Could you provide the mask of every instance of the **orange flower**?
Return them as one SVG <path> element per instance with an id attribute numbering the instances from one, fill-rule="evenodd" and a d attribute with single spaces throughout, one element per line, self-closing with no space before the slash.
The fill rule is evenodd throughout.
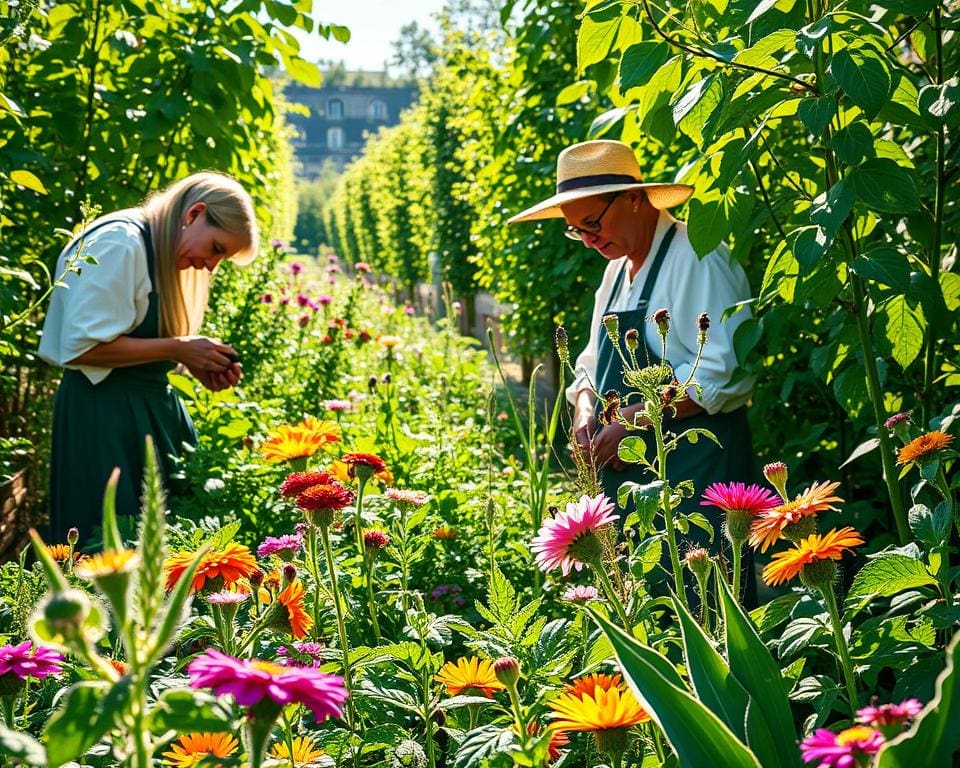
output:
<path id="1" fill-rule="evenodd" d="M 455 538 L 457 534 L 457 530 L 445 524 L 443 524 L 434 530 L 433 533 L 434 538 L 440 540 L 447 540 Z"/>
<path id="2" fill-rule="evenodd" d="M 120 573 L 128 573 L 140 566 L 140 558 L 136 550 L 118 550 L 116 551 L 108 551 L 84 558 L 83 562 L 77 564 L 77 574 L 82 578 L 92 579 Z"/>
<path id="3" fill-rule="evenodd" d="M 561 731 L 583 731 L 592 732 L 631 727 L 649 720 L 649 716 L 629 689 L 614 687 L 607 690 L 596 686 L 592 695 L 584 693 L 578 696 L 564 692 L 550 703 L 553 720 L 551 728 Z"/>
<path id="4" fill-rule="evenodd" d="M 898 451 L 897 464 L 904 465 L 924 460 L 945 449 L 952 443 L 954 436 L 939 430 L 934 430 L 918 437 L 901 447 Z"/>
<path id="5" fill-rule="evenodd" d="M 328 469 L 329 474 L 333 476 L 338 482 L 345 484 L 349 483 L 351 479 L 349 472 L 349 466 L 344 462 L 336 458 L 331 464 Z"/>
<path id="6" fill-rule="evenodd" d="M 751 525 L 749 544 L 755 548 L 759 546 L 762 553 L 783 536 L 784 529 L 800 520 L 814 515 L 821 511 L 838 509 L 831 504 L 844 501 L 833 494 L 839 486 L 839 482 L 823 482 L 814 484 L 791 501 L 786 502 L 758 516 Z"/>
<path id="7" fill-rule="evenodd" d="M 70 557 L 70 548 L 69 544 L 54 544 L 52 545 L 47 545 L 47 549 L 53 559 L 59 563 L 65 563 Z M 88 557 L 74 550 L 73 556 L 74 564 Z"/>
<path id="8" fill-rule="evenodd" d="M 208 580 L 222 579 L 224 586 L 229 586 L 242 578 L 246 578 L 256 570 L 256 561 L 248 547 L 231 542 L 222 550 L 208 551 L 203 557 L 194 575 L 192 586 L 193 591 L 200 591 Z M 196 556 L 196 552 L 181 552 L 173 555 L 165 560 L 164 567 L 166 575 L 166 589 L 170 590 L 175 586 Z"/>
<path id="9" fill-rule="evenodd" d="M 802 540 L 792 549 L 774 554 L 771 562 L 764 568 L 763 577 L 767 584 L 773 586 L 786 582 L 802 572 L 806 566 L 824 561 L 841 559 L 844 551 L 863 544 L 863 539 L 851 526 L 820 535 L 814 534 Z"/>
<path id="10" fill-rule="evenodd" d="M 472 695 L 483 695 L 491 699 L 495 691 L 504 690 L 505 686 L 498 680 L 492 663 L 488 660 L 482 660 L 477 657 L 459 658 L 456 662 L 447 662 L 436 676 L 436 681 L 445 685 L 449 695 L 456 696 L 461 694 Z"/>
<path id="11" fill-rule="evenodd" d="M 303 421 L 295 425 L 283 425 L 274 430 L 260 448 L 261 455 L 268 461 L 273 463 L 312 456 L 323 446 L 341 440 L 342 434 L 340 427 L 334 422 L 319 420 L 313 417 L 306 417 Z"/>
<path id="12" fill-rule="evenodd" d="M 307 613 L 304 605 L 305 591 L 302 583 L 295 579 L 277 596 L 276 602 L 286 610 L 286 622 L 289 626 L 290 633 L 296 639 L 300 639 L 306 636 L 315 623 Z"/>
<path id="13" fill-rule="evenodd" d="M 230 757 L 236 750 L 238 746 L 237 740 L 231 735 L 227 733 L 192 733 L 181 736 L 176 743 L 171 744 L 171 751 L 163 753 L 165 764 L 179 768 L 192 768 L 202 763 L 206 765 L 214 765 L 205 759 L 209 756 L 220 758 Z"/>
<path id="14" fill-rule="evenodd" d="M 564 689 L 564 693 L 579 697 L 583 695 L 588 695 L 593 696 L 596 688 L 601 688 L 604 690 L 609 690 L 616 687 L 621 689 L 625 688 L 622 682 L 622 678 L 620 674 L 612 675 L 594 673 L 594 674 L 576 679 Z"/>

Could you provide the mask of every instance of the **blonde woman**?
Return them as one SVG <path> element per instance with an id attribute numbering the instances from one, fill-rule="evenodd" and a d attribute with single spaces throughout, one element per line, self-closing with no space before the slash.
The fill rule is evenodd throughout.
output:
<path id="1" fill-rule="evenodd" d="M 242 372 L 234 350 L 227 344 L 196 334 L 203 319 L 212 272 L 225 258 L 243 266 L 256 257 L 259 238 L 252 200 L 237 180 L 217 173 L 204 172 L 191 175 L 148 198 L 140 207 L 118 211 L 99 218 L 64 249 L 59 258 L 58 275 L 80 246 L 97 264 L 82 263 L 80 274 L 70 274 L 53 293 L 38 353 L 46 362 L 66 368 L 55 400 L 50 489 L 50 515 L 54 541 L 63 541 L 68 528 L 78 527 L 83 543 L 100 520 L 104 487 L 115 466 L 121 470 L 117 496 L 117 513 L 131 515 L 138 513 L 146 435 L 152 436 L 166 476 L 172 457 L 197 440 L 191 419 L 167 380 L 167 372 L 179 364 L 213 392 L 236 385 Z"/>

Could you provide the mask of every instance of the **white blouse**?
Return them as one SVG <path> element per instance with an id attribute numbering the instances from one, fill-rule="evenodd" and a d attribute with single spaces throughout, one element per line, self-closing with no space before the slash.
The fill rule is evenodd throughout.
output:
<path id="1" fill-rule="evenodd" d="M 743 268 L 731 258 L 729 248 L 724 244 L 700 259 L 689 242 L 686 225 L 663 210 L 659 217 L 649 254 L 631 282 L 627 271 L 609 311 L 624 311 L 635 308 L 662 239 L 671 224 L 677 222 L 677 230 L 665 256 L 648 305 L 648 321 L 643 328 L 647 344 L 654 354 L 661 355 L 662 342 L 656 326 L 649 318 L 660 308 L 667 308 L 671 316 L 666 355 L 681 383 L 689 376 L 696 356 L 698 335 L 697 318 L 703 312 L 708 313 L 711 322 L 703 352 L 694 379 L 700 384 L 702 395 L 698 396 L 694 387 L 688 389 L 691 398 L 711 414 L 732 411 L 749 401 L 753 381 L 746 377 L 731 385 L 729 381 L 737 365 L 733 341 L 735 329 L 752 315 L 746 307 L 722 322 L 723 311 L 750 297 L 750 289 Z M 609 263 L 595 295 L 589 343 L 575 361 L 576 377 L 566 391 L 566 398 L 574 404 L 578 390 L 595 388 L 599 331 L 617 276 L 628 260 L 624 257 Z M 621 335 L 629 329 L 620 327 Z"/>
<path id="2" fill-rule="evenodd" d="M 78 265 L 80 272 L 68 274 L 54 290 L 44 324 L 38 352 L 40 357 L 51 364 L 82 371 L 94 385 L 103 382 L 113 368 L 68 363 L 101 343 L 109 342 L 134 330 L 144 319 L 148 309 L 151 281 L 148 273 L 146 247 L 138 227 L 129 221 L 118 221 L 105 224 L 87 237 L 84 246 L 84 253 L 96 259 L 97 264 L 89 264 L 81 260 Z M 56 275 L 62 274 L 68 260 L 75 252 L 79 242 L 60 254 L 56 268 Z"/>

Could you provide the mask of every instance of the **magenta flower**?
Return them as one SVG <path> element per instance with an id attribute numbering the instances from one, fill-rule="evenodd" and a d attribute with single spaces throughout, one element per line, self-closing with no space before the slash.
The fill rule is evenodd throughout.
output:
<path id="1" fill-rule="evenodd" d="M 308 306 L 309 302 L 310 302 L 309 297 L 302 293 L 298 293 L 296 297 L 296 302 L 300 307 L 304 307 Z"/>
<path id="2" fill-rule="evenodd" d="M 7 645 L 0 647 L 0 678 L 11 675 L 23 680 L 29 677 L 38 680 L 42 680 L 49 676 L 58 674 L 62 672 L 61 663 L 64 659 L 62 655 L 49 649 L 33 645 L 29 640 L 17 645 Z"/>
<path id="3" fill-rule="evenodd" d="M 221 591 L 212 593 L 206 596 L 206 601 L 211 604 L 218 605 L 234 605 L 242 603 L 250 598 L 250 594 L 228 590 Z"/>
<path id="4" fill-rule="evenodd" d="M 548 571 L 559 566 L 564 576 L 568 576 L 572 569 L 580 570 L 594 554 L 599 555 L 599 544 L 594 537 L 595 532 L 618 520 L 613 501 L 601 494 L 592 498 L 584 494 L 578 502 L 569 502 L 565 510 L 544 521 L 531 546 L 531 550 L 536 553 L 536 561 L 541 570 Z"/>
<path id="5" fill-rule="evenodd" d="M 354 264 L 354 268 L 357 273 L 368 273 L 371 271 L 371 267 L 368 263 L 360 261 Z"/>
<path id="6" fill-rule="evenodd" d="M 714 483 L 705 489 L 700 506 L 713 506 L 718 507 L 728 514 L 738 512 L 758 516 L 783 503 L 780 497 L 768 489 L 752 484 L 748 486 L 741 482 L 732 482 L 727 484 L 721 483 Z"/>
<path id="7" fill-rule="evenodd" d="M 338 261 L 338 257 L 336 254 L 330 253 L 332 254 L 328 254 L 327 259 L 329 263 L 335 263 Z"/>
<path id="8" fill-rule="evenodd" d="M 317 300 L 318 304 L 322 306 L 326 306 L 332 303 L 333 297 L 327 294 L 323 294 L 318 296 Z"/>
<path id="9" fill-rule="evenodd" d="M 598 598 L 599 594 L 597 589 L 592 586 L 576 585 L 567 589 L 562 596 L 562 599 L 569 602 L 584 604 Z"/>
<path id="10" fill-rule="evenodd" d="M 331 411 L 338 412 L 343 412 L 351 409 L 353 403 L 349 400 L 337 399 L 332 399 L 324 401 L 325 408 Z"/>
<path id="11" fill-rule="evenodd" d="M 888 704 L 869 706 L 857 710 L 856 722 L 876 728 L 882 728 L 886 726 L 904 726 L 922 710 L 923 705 L 917 698 L 909 698 L 898 704 Z"/>
<path id="12" fill-rule="evenodd" d="M 240 706 L 254 706 L 267 697 L 281 707 L 294 703 L 302 704 L 312 711 L 318 724 L 329 717 L 340 717 L 348 695 L 341 677 L 325 673 L 310 667 L 286 667 L 260 659 L 246 660 L 237 659 L 212 649 L 207 649 L 205 654 L 193 660 L 188 667 L 191 686 L 195 688 L 210 688 L 218 695 L 232 695 Z"/>
<path id="13" fill-rule="evenodd" d="M 411 305 L 405 305 L 404 308 L 404 313 L 409 316 L 411 316 L 415 314 L 415 308 Z"/>
<path id="14" fill-rule="evenodd" d="M 274 238 L 270 240 L 271 247 L 277 249 L 286 247 L 284 241 Z"/>
<path id="15" fill-rule="evenodd" d="M 388 487 L 383 494 L 384 497 L 401 505 L 408 505 L 411 507 L 417 507 L 425 505 L 429 500 L 429 495 L 423 491 L 417 490 Z"/>
<path id="16" fill-rule="evenodd" d="M 273 297 L 271 293 L 267 292 L 261 296 L 261 302 L 265 304 L 269 304 L 273 302 Z"/>
<path id="17" fill-rule="evenodd" d="M 884 743 L 883 735 L 875 729 L 860 725 L 845 730 L 835 734 L 827 729 L 817 729 L 815 733 L 803 740 L 800 745 L 803 762 L 808 763 L 818 760 L 821 768 L 854 768 L 865 761 L 860 758 L 870 758 L 878 752 Z"/>
<path id="18" fill-rule="evenodd" d="M 292 647 L 280 646 L 277 650 L 281 665 L 287 667 L 317 667 L 321 664 L 325 644 L 317 642 L 304 641 L 292 643 Z"/>
<path id="19" fill-rule="evenodd" d="M 264 558 L 274 554 L 278 555 L 282 560 L 289 562 L 299 552 L 302 547 L 302 541 L 300 537 L 296 535 L 287 534 L 279 537 L 267 537 L 259 546 L 257 551 L 258 557 Z"/>
<path id="20" fill-rule="evenodd" d="M 910 419 L 910 412 L 901 412 L 891 416 L 885 420 L 884 425 L 886 428 L 891 429 L 898 425 L 907 421 Z"/>
<path id="21" fill-rule="evenodd" d="M 303 270 L 303 265 L 299 262 L 295 261 L 290 263 L 289 267 L 291 274 L 295 276 L 300 274 Z"/>

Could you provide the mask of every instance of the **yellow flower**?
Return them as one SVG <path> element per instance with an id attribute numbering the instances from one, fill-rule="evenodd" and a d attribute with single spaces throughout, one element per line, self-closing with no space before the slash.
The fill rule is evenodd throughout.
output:
<path id="1" fill-rule="evenodd" d="M 583 695 L 593 695 L 596 688 L 601 688 L 606 691 L 616 687 L 624 690 L 621 674 L 611 675 L 596 673 L 575 680 L 564 689 L 564 693 L 579 697 Z"/>
<path id="2" fill-rule="evenodd" d="M 82 562 L 77 564 L 76 571 L 81 578 L 92 579 L 120 573 L 130 573 L 139 566 L 140 560 L 138 553 L 134 550 L 119 550 L 117 551 L 108 551 L 84 558 Z"/>
<path id="3" fill-rule="evenodd" d="M 389 350 L 399 347 L 402 343 L 402 337 L 391 335 L 383 335 L 378 338 L 379 343 L 384 347 Z"/>
<path id="4" fill-rule="evenodd" d="M 492 663 L 488 660 L 482 660 L 477 657 L 459 658 L 456 662 L 447 662 L 436 676 L 436 681 L 442 683 L 446 688 L 449 695 L 456 696 L 461 694 L 470 695 L 483 695 L 491 699 L 495 691 L 504 690 L 505 686 L 497 679 Z"/>
<path id="5" fill-rule="evenodd" d="M 296 425 L 282 425 L 272 432 L 268 438 L 260 447 L 260 453 L 268 461 L 274 463 L 313 456 L 320 448 L 327 444 L 340 441 L 342 437 L 341 429 L 336 423 L 317 419 L 313 417 L 308 417 Z"/>
<path id="6" fill-rule="evenodd" d="M 934 454 L 948 447 L 952 443 L 954 436 L 938 430 L 934 430 L 918 437 L 901 447 L 898 451 L 897 463 L 902 466 L 913 462 L 922 461 L 930 457 Z"/>
<path id="7" fill-rule="evenodd" d="M 785 528 L 801 520 L 826 510 L 837 510 L 832 504 L 844 500 L 834 495 L 839 486 L 838 482 L 825 482 L 813 484 L 794 499 L 761 514 L 752 521 L 749 542 L 753 548 L 759 547 L 762 553 L 782 537 Z"/>
<path id="8" fill-rule="evenodd" d="M 564 692 L 549 704 L 552 711 L 551 729 L 562 731 L 583 731 L 592 732 L 631 727 L 649 720 L 649 716 L 630 690 L 615 686 L 605 690 L 602 686 L 596 686 L 592 695 L 585 693 L 578 695 Z"/>
<path id="9" fill-rule="evenodd" d="M 271 756 L 286 761 L 292 760 L 296 768 L 305 768 L 312 765 L 325 754 L 322 749 L 317 748 L 317 742 L 306 736 L 300 736 L 292 738 L 292 753 L 285 740 L 281 740 L 274 744 L 271 750 Z"/>
<path id="10" fill-rule="evenodd" d="M 176 743 L 171 744 L 171 751 L 163 752 L 164 764 L 179 768 L 191 768 L 198 765 L 208 756 L 223 758 L 229 757 L 236 751 L 238 744 L 237 740 L 231 735 L 227 733 L 192 733 L 181 736 Z M 209 761 L 203 764 L 210 765 Z"/>
<path id="11" fill-rule="evenodd" d="M 764 581 L 769 585 L 773 586 L 789 580 L 803 571 L 806 566 L 829 560 L 840 560 L 844 551 L 863 544 L 863 540 L 853 528 L 846 527 L 839 530 L 833 530 L 823 535 L 813 534 L 801 541 L 792 549 L 774 554 L 772 560 L 763 570 Z"/>

